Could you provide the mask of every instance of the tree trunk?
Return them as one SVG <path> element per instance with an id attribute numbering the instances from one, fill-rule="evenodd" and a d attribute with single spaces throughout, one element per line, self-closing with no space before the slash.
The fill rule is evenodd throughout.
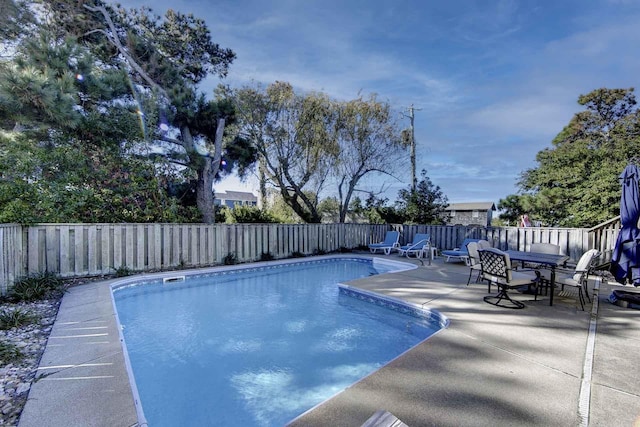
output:
<path id="1" fill-rule="evenodd" d="M 194 157 L 199 156 L 194 149 L 188 151 L 191 158 L 190 163 L 197 173 L 196 196 L 196 201 L 198 209 L 202 216 L 202 223 L 211 224 L 215 223 L 213 184 L 220 167 L 222 147 L 222 138 L 224 131 L 225 123 L 225 119 L 218 119 L 214 143 L 214 152 L 201 157 Z M 190 131 L 186 126 L 182 130 L 183 143 L 185 147 L 194 147 Z"/>
<path id="2" fill-rule="evenodd" d="M 216 171 L 215 173 L 213 170 L 212 159 L 206 158 L 203 163 L 203 167 L 197 171 L 198 175 L 198 179 L 196 189 L 196 196 L 197 206 L 202 216 L 202 223 L 211 224 L 215 223 L 213 184 Z"/>
<path id="3" fill-rule="evenodd" d="M 259 174 L 260 199 L 261 209 L 267 209 L 267 188 L 266 183 L 267 180 L 266 175 L 266 167 L 264 157 L 263 155 L 260 155 L 258 168 Z"/>

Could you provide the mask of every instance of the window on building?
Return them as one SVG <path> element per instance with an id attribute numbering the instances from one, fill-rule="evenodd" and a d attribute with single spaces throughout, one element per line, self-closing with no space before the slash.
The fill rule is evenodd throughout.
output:
<path id="1" fill-rule="evenodd" d="M 456 211 L 455 210 L 451 210 L 450 212 L 450 216 L 453 217 L 457 216 L 456 215 Z"/>
<path id="2" fill-rule="evenodd" d="M 472 217 L 474 218 L 478 218 L 479 216 L 479 211 L 477 210 L 473 210 L 472 213 Z"/>

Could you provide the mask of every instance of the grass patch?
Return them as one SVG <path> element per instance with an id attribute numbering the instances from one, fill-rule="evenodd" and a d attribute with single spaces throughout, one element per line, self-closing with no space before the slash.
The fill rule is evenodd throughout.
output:
<path id="1" fill-rule="evenodd" d="M 39 321 L 39 317 L 30 313 L 29 311 L 18 308 L 16 309 L 3 309 L 0 313 L 0 330 L 6 330 L 31 324 L 35 323 Z"/>
<path id="2" fill-rule="evenodd" d="M 13 344 L 2 341 L 0 341 L 0 366 L 7 366 L 5 365 L 16 363 L 20 361 L 24 358 L 24 354 Z"/>

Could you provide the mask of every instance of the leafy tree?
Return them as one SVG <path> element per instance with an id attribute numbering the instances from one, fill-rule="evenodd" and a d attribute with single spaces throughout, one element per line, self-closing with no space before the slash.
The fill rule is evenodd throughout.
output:
<path id="1" fill-rule="evenodd" d="M 512 194 L 507 196 L 505 199 L 501 199 L 498 204 L 498 209 L 501 210 L 500 218 L 502 222 L 513 225 L 517 225 L 524 214 L 528 214 L 533 219 L 538 219 L 531 216 L 530 212 L 535 212 L 535 207 L 531 195 L 527 194 L 517 195 Z"/>
<path id="2" fill-rule="evenodd" d="M 531 214 L 544 223 L 556 226 L 579 227 L 592 226 L 609 219 L 619 213 L 620 184 L 617 179 L 624 167 L 640 150 L 640 116 L 632 88 L 626 89 L 598 89 L 579 97 L 578 102 L 587 109 L 576 114 L 571 121 L 552 142 L 553 147 L 539 152 L 536 158 L 538 166 L 523 173 L 519 183 L 522 193 L 532 197 L 526 201 L 531 203 Z"/>
<path id="3" fill-rule="evenodd" d="M 126 74 L 116 68 L 89 73 L 96 61 L 90 51 L 71 40 L 60 43 L 45 28 L 18 43 L 10 59 L 0 62 L 0 216 L 0 221 L 27 223 L 39 222 L 158 221 L 174 220 L 178 215 L 175 204 L 161 193 L 162 177 L 152 164 L 137 156 L 135 147 L 126 141 L 142 136 L 139 117 L 130 107 L 133 99 L 128 88 Z"/>
<path id="4" fill-rule="evenodd" d="M 333 223 L 339 222 L 340 208 L 340 203 L 336 197 L 329 197 L 320 201 L 318 205 L 318 211 L 322 217 L 324 222 L 328 222 Z"/>
<path id="5" fill-rule="evenodd" d="M 198 90 L 198 84 L 208 76 L 224 77 L 235 56 L 231 50 L 222 48 L 211 41 L 209 31 L 202 20 L 170 10 L 161 19 L 146 8 L 129 10 L 100 1 L 84 2 L 62 0 L 54 2 L 13 2 L 6 22 L 29 24 L 31 17 L 24 12 L 36 3 L 41 17 L 47 17 L 28 38 L 17 29 L 36 29 L 31 25 L 12 25 L 0 33 L 6 41 L 41 39 L 41 51 L 32 56 L 19 55 L 3 64 L 6 84 L 0 86 L 11 89 L 8 96 L 0 95 L 0 113 L 20 111 L 22 116 L 13 113 L 10 120 L 0 115 L 5 130 L 13 120 L 30 130 L 51 128 L 61 132 L 76 127 L 94 111 L 100 114 L 104 108 L 124 108 L 138 123 L 136 128 L 120 126 L 110 115 L 95 118 L 99 129 L 123 129 L 119 143 L 128 145 L 126 154 L 140 157 L 146 155 L 165 171 L 168 164 L 174 164 L 174 171 L 183 170 L 187 172 L 181 182 L 195 181 L 196 201 L 202 221 L 214 222 L 212 185 L 225 171 L 220 168 L 225 155 L 229 168 L 243 161 L 253 162 L 252 151 L 239 139 L 233 141 L 224 137 L 225 127 L 233 126 L 234 116 L 232 104 L 222 99 L 207 100 Z M 62 56 L 49 53 L 65 46 L 72 50 L 64 62 Z M 91 139 L 96 142 L 100 135 L 93 135 Z M 80 140 L 86 141 L 89 131 Z"/>
<path id="6" fill-rule="evenodd" d="M 259 155 L 261 179 L 261 198 L 266 199 L 266 181 L 277 188 L 283 201 L 305 222 L 318 223 L 322 219 L 317 207 L 318 196 L 324 185 L 330 170 L 331 160 L 335 157 L 338 150 L 335 132 L 335 109 L 331 100 L 323 94 L 315 93 L 304 95 L 297 95 L 289 83 L 276 82 L 265 89 L 245 87 L 234 92 L 234 98 L 243 122 L 242 132 L 255 146 Z"/>
<path id="7" fill-rule="evenodd" d="M 203 19 L 170 10 L 161 18 L 147 8 L 127 10 L 118 5 L 112 6 L 99 0 L 88 3 L 69 0 L 59 0 L 51 10 L 52 21 L 63 35 L 73 37 L 90 47 L 95 54 L 99 55 L 104 64 L 126 71 L 132 83 L 131 87 L 137 99 L 151 93 L 156 100 L 155 108 L 144 109 L 141 104 L 138 112 L 146 118 L 147 140 L 166 144 L 162 153 L 171 163 L 190 169 L 196 182 L 197 206 L 205 223 L 215 222 L 212 189 L 213 183 L 220 170 L 223 152 L 224 127 L 235 119 L 231 103 L 218 99 L 209 101 L 198 89 L 198 84 L 209 76 L 225 77 L 236 54 L 211 41 L 210 33 Z"/>
<path id="8" fill-rule="evenodd" d="M 261 198 L 265 200 L 267 183 L 278 188 L 284 201 L 306 222 L 318 222 L 322 219 L 316 201 L 321 190 L 331 183 L 335 183 L 338 203 L 338 222 L 345 222 L 351 199 L 361 179 L 372 173 L 391 175 L 397 168 L 402 166 L 401 156 L 405 148 L 388 104 L 378 101 L 374 95 L 367 100 L 360 98 L 346 102 L 337 102 L 320 93 L 296 94 L 289 83 L 277 82 L 264 89 L 245 87 L 233 93 L 237 108 L 242 116 L 243 125 L 240 130 L 253 142 L 259 154 L 258 170 L 261 184 Z"/>
<path id="9" fill-rule="evenodd" d="M 445 224 L 445 210 L 448 205 L 448 200 L 439 187 L 433 184 L 427 175 L 427 171 L 423 169 L 421 173 L 422 179 L 417 183 L 415 191 L 412 190 L 411 186 L 407 189 L 403 189 L 399 191 L 396 203 L 397 211 L 402 213 L 406 222 L 417 224 Z"/>
<path id="10" fill-rule="evenodd" d="M 402 159 L 405 152 L 406 146 L 400 137 L 400 132 L 392 117 L 390 105 L 379 101 L 373 95 L 367 100 L 360 98 L 338 104 L 339 113 L 337 125 L 339 150 L 335 166 L 332 173 L 337 181 L 337 191 L 339 199 L 339 222 L 345 222 L 351 200 L 360 180 L 372 173 L 391 175 L 404 165 Z"/>
<path id="11" fill-rule="evenodd" d="M 404 222 L 404 216 L 393 207 L 388 205 L 388 199 L 379 197 L 373 193 L 369 193 L 367 200 L 365 202 L 364 211 L 369 223 L 376 224 L 398 224 Z"/>

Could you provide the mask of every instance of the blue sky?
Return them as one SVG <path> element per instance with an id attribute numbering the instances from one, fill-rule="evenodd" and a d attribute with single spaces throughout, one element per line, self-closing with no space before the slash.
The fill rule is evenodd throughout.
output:
<path id="1" fill-rule="evenodd" d="M 517 179 L 522 171 L 536 166 L 535 153 L 545 149 L 581 107 L 577 103 L 578 97 L 600 87 L 619 88 L 635 87 L 640 71 L 640 0 L 486 1 L 456 0 L 447 1 L 407 0 L 226 0 L 222 1 L 170 0 L 139 1 L 129 0 L 121 2 L 125 7 L 150 5 L 156 13 L 163 14 L 168 8 L 195 15 L 206 20 L 214 41 L 238 54 L 225 81 L 235 88 L 253 82 L 269 84 L 277 80 L 289 82 L 302 91 L 322 91 L 338 99 L 351 99 L 374 92 L 399 112 L 413 104 L 418 110 L 415 115 L 418 172 L 425 167 L 432 182 L 440 187 L 451 202 L 497 201 L 517 191 Z M 396 179 L 369 179 L 362 187 L 378 191 L 384 184 L 389 200 L 395 200 L 398 190 L 410 185 L 410 169 Z M 232 179 L 216 186 L 217 190 L 251 190 L 255 187 Z M 218 82 L 213 79 L 201 88 L 208 93 Z"/>

